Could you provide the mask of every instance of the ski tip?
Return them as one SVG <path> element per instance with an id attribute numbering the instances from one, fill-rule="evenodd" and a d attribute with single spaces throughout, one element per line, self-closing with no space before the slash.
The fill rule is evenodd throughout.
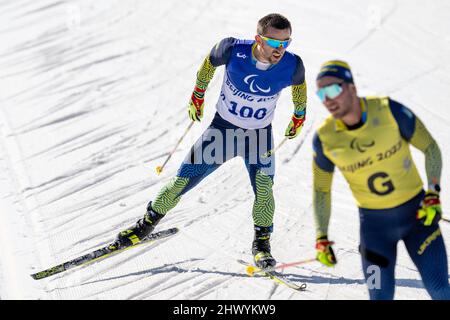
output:
<path id="1" fill-rule="evenodd" d="M 59 265 L 52 268 L 41 271 L 30 275 L 34 280 L 40 280 L 54 275 L 58 273 L 62 272 L 66 270 L 63 265 Z"/>
<path id="2" fill-rule="evenodd" d="M 43 272 L 38 272 L 40 273 L 31 274 L 30 276 L 35 280 L 40 280 L 46 277 L 47 275 L 47 274 Z"/>
<path id="3" fill-rule="evenodd" d="M 158 239 L 159 237 L 163 238 L 177 234 L 180 231 L 178 227 L 173 227 L 171 228 L 160 230 L 156 232 L 151 234 L 150 237 L 154 237 L 155 235 Z"/>
<path id="4" fill-rule="evenodd" d="M 301 284 L 297 290 L 298 291 L 306 291 L 307 287 L 307 285 L 308 284 L 305 283 Z"/>
<path id="5" fill-rule="evenodd" d="M 152 233 L 153 235 L 157 234 L 170 235 L 174 234 L 180 231 L 178 227 L 173 227 L 171 228 L 170 228 L 159 230 L 156 232 Z"/>
<path id="6" fill-rule="evenodd" d="M 178 233 L 180 231 L 178 227 L 172 227 L 174 228 L 170 228 L 169 230 L 174 233 Z"/>

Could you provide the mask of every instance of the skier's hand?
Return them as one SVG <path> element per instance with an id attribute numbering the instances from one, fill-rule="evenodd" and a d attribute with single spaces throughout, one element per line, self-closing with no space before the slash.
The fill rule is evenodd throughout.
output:
<path id="1" fill-rule="evenodd" d="M 336 258 L 333 251 L 332 246 L 334 242 L 328 240 L 326 236 L 322 237 L 321 237 L 316 240 L 316 250 L 317 254 L 316 256 L 317 260 L 326 266 L 330 267 L 334 266 L 337 262 Z"/>
<path id="2" fill-rule="evenodd" d="M 428 190 L 425 194 L 424 198 L 421 203 L 421 208 L 417 212 L 417 219 L 421 220 L 421 221 L 425 226 L 429 226 L 437 223 L 441 218 L 442 212 L 440 200 L 438 192 Z"/>
<path id="3" fill-rule="evenodd" d="M 204 99 L 204 94 L 205 90 L 203 90 L 195 86 L 195 87 L 188 105 L 188 113 L 191 120 L 196 121 L 201 121 L 202 117 L 203 117 Z"/>
<path id="4" fill-rule="evenodd" d="M 290 139 L 297 137 L 300 133 L 303 126 L 304 120 L 305 122 L 305 118 L 304 116 L 300 117 L 299 118 L 294 115 L 293 115 L 291 120 L 285 132 L 285 136 Z"/>

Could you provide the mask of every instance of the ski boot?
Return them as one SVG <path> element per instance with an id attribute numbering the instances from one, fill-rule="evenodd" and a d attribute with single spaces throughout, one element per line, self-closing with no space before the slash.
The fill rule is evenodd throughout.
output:
<path id="1" fill-rule="evenodd" d="M 144 216 L 144 217 L 138 220 L 135 225 L 130 228 L 119 233 L 114 244 L 118 249 L 130 246 L 138 243 L 152 232 L 158 223 L 164 216 L 154 211 L 151 207 L 151 201 L 147 207 L 147 211 Z"/>
<path id="2" fill-rule="evenodd" d="M 262 269 L 273 267 L 276 265 L 276 261 L 271 254 L 270 241 L 270 235 L 273 229 L 273 226 L 267 227 L 263 227 L 255 226 L 255 235 L 254 240 L 252 246 L 252 253 L 254 257 L 254 261 L 256 266 Z"/>

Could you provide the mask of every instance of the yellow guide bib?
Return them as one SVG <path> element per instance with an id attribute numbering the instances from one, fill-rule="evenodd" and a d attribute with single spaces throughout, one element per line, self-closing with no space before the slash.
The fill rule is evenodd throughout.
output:
<path id="1" fill-rule="evenodd" d="M 348 182 L 359 207 L 373 209 L 385 209 L 395 207 L 402 204 L 417 195 L 423 187 L 423 183 L 418 173 L 410 153 L 409 144 L 401 135 L 396 121 L 390 110 L 388 97 L 368 97 L 362 100 L 362 107 L 366 114 L 366 120 L 363 126 L 354 130 L 348 130 L 340 120 L 336 120 L 330 115 L 317 131 L 321 141 L 324 154 L 338 167 Z"/>

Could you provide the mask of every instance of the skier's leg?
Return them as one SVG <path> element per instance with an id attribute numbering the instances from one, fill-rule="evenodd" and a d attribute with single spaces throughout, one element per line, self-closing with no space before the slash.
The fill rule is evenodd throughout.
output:
<path id="1" fill-rule="evenodd" d="M 271 227 L 273 223 L 273 220 L 275 208 L 275 202 L 273 194 L 273 175 L 269 175 L 262 171 L 255 165 L 249 165 L 248 170 L 255 197 L 253 205 L 252 215 L 254 224 L 255 226 L 266 227 Z"/>
<path id="2" fill-rule="evenodd" d="M 361 254 L 363 272 L 371 300 L 393 300 L 395 289 L 395 271 L 397 248 L 397 244 L 399 239 L 398 232 L 397 220 L 394 212 L 381 212 L 384 210 L 373 210 L 360 208 L 360 243 L 359 250 Z"/>
<path id="3" fill-rule="evenodd" d="M 252 183 L 254 186 L 255 198 L 253 206 L 253 210 L 254 232 L 255 230 L 254 239 L 252 245 L 252 253 L 254 257 L 255 264 L 263 268 L 275 266 L 276 262 L 271 253 L 270 238 L 273 228 L 273 219 L 275 206 L 272 188 L 273 184 L 273 177 L 266 174 L 261 171 L 255 169 L 250 166 L 250 172 Z"/>
<path id="4" fill-rule="evenodd" d="M 175 178 L 162 188 L 155 200 L 148 203 L 145 215 L 132 227 L 119 233 L 117 238 L 119 246 L 125 246 L 139 241 L 153 231 L 158 222 L 162 219 L 167 212 L 176 206 L 182 195 L 190 190 L 197 185 L 200 181 L 213 172 L 226 160 L 223 153 L 223 146 L 224 140 L 222 131 L 214 127 L 214 120 L 212 125 L 206 130 L 193 146 L 180 167 Z M 205 154 L 204 151 L 210 152 Z"/>
<path id="5" fill-rule="evenodd" d="M 395 275 L 396 253 L 396 243 L 383 243 L 383 241 L 379 241 L 377 242 L 371 241 L 369 247 L 367 247 L 361 244 L 359 249 L 361 253 L 363 272 L 371 301 L 372 300 L 392 300 L 395 292 Z"/>
<path id="6" fill-rule="evenodd" d="M 177 173 L 176 177 L 165 186 L 161 190 L 151 205 L 152 209 L 161 214 L 165 214 L 170 210 L 175 207 L 183 195 L 192 189 L 206 177 L 217 169 L 223 163 L 235 156 L 235 149 L 233 144 L 232 150 L 227 150 L 228 145 L 226 139 L 227 135 L 225 130 L 229 130 L 230 124 L 217 115 L 211 125 L 196 142 L 184 160 Z"/>
<path id="7" fill-rule="evenodd" d="M 445 300 L 450 300 L 450 288 L 448 278 L 448 268 L 446 250 L 441 231 L 438 224 L 431 226 L 425 226 L 417 221 L 417 225 L 404 240 L 408 253 L 415 264 L 421 276 L 425 287 L 432 299 Z M 413 211 L 411 218 L 414 219 L 415 215 Z"/>
<path id="8" fill-rule="evenodd" d="M 162 188 L 154 200 L 151 204 L 151 208 L 155 211 L 165 216 L 165 214 L 176 206 L 183 195 L 187 192 L 195 187 L 202 180 L 217 169 L 221 164 L 205 165 L 207 164 L 191 164 L 183 163 L 178 171 L 177 176 L 172 179 L 169 183 Z"/>
<path id="9" fill-rule="evenodd" d="M 247 151 L 244 157 L 245 162 L 255 196 L 252 213 L 255 234 L 252 246 L 252 253 L 254 257 L 255 264 L 263 268 L 274 266 L 276 262 L 271 253 L 270 241 L 270 237 L 273 230 L 273 220 L 275 207 L 275 203 L 272 191 L 275 168 L 275 155 L 273 154 L 267 157 L 267 151 L 271 150 L 273 146 L 273 141 L 271 131 L 271 127 L 257 130 L 257 142 L 256 146 L 248 146 Z M 256 157 L 251 156 L 256 153 Z M 253 147 L 257 147 L 256 151 Z"/>

